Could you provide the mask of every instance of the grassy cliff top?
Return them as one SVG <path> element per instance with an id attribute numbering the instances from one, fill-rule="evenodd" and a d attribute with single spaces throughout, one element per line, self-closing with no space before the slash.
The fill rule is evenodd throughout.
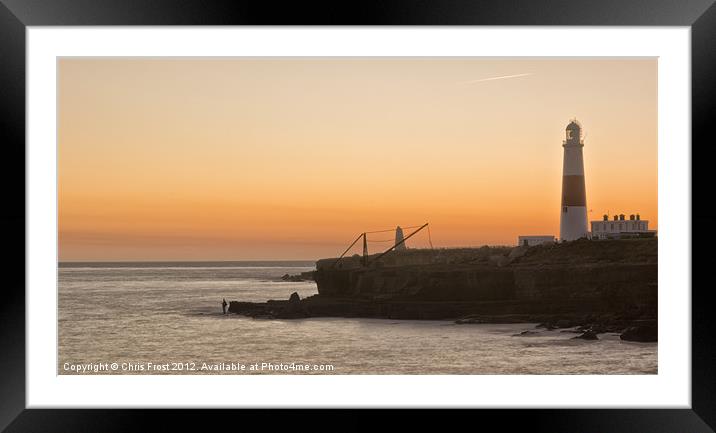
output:
<path id="1" fill-rule="evenodd" d="M 656 263 L 658 256 L 658 238 L 648 238 L 646 239 L 599 240 L 588 240 L 584 239 L 570 242 L 551 244 L 544 244 L 527 248 L 524 255 L 514 260 L 513 264 L 569 263 Z"/>
<path id="2" fill-rule="evenodd" d="M 528 247 L 487 246 L 470 248 L 411 249 L 391 252 L 379 259 L 380 265 L 388 267 L 404 266 L 445 265 L 531 266 L 535 265 L 605 263 L 657 263 L 657 251 L 658 241 L 655 237 L 648 239 L 600 240 L 589 240 L 585 239 L 569 242 L 544 244 Z M 357 255 L 342 258 L 335 268 L 340 269 L 354 269 L 361 268 L 361 258 Z M 332 269 L 337 258 L 319 260 L 317 266 Z M 369 255 L 369 262 L 375 261 L 378 254 Z"/>

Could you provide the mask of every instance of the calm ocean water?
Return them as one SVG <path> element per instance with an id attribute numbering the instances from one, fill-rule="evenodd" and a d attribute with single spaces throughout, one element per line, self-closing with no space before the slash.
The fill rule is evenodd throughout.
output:
<path id="1" fill-rule="evenodd" d="M 493 325 L 457 325 L 449 321 L 411 321 L 327 318 L 292 320 L 263 320 L 221 314 L 221 300 L 262 301 L 287 298 L 294 291 L 304 297 L 317 293 L 315 282 L 281 282 L 280 276 L 312 270 L 311 262 L 207 262 L 203 263 L 83 263 L 61 264 L 59 271 L 59 374 L 77 374 L 77 370 L 87 369 L 84 374 L 371 374 L 657 374 L 657 344 L 622 342 L 616 334 L 601 334 L 599 341 L 572 340 L 574 333 L 534 330 L 534 324 Z M 540 331 L 530 336 L 512 336 L 524 330 Z"/>

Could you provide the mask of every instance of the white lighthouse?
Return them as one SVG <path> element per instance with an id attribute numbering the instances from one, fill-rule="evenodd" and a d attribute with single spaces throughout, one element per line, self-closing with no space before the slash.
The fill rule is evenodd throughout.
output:
<path id="1" fill-rule="evenodd" d="M 566 138 L 563 143 L 564 150 L 563 169 L 562 194 L 560 220 L 560 241 L 571 241 L 588 236 L 587 215 L 583 155 L 582 149 L 584 145 L 581 133 L 581 126 L 576 120 L 572 120 L 566 127 Z"/>

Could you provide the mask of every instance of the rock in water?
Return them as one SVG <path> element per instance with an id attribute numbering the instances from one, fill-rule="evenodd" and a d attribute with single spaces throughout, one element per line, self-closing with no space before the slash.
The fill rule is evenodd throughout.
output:
<path id="1" fill-rule="evenodd" d="M 588 330 L 578 336 L 572 338 L 574 339 L 595 340 L 599 339 L 596 333 L 591 330 Z"/>
<path id="2" fill-rule="evenodd" d="M 295 275 L 284 274 L 281 278 L 283 281 L 296 282 L 300 282 L 305 280 L 306 279 L 312 279 L 312 272 L 310 277 L 302 275 L 305 274 L 309 274 L 307 273 L 301 273 L 303 274 Z"/>
<path id="3" fill-rule="evenodd" d="M 300 302 L 300 297 L 297 292 L 293 292 L 290 296 L 289 298 L 289 302 L 293 303 L 298 302 Z"/>
<path id="4" fill-rule="evenodd" d="M 658 338 L 658 330 L 656 326 L 634 326 L 626 329 L 620 336 L 621 340 L 629 341 L 644 342 L 657 342 Z"/>
<path id="5" fill-rule="evenodd" d="M 538 332 L 529 330 L 525 330 L 517 334 L 513 334 L 512 336 L 524 336 L 535 335 L 539 334 Z"/>

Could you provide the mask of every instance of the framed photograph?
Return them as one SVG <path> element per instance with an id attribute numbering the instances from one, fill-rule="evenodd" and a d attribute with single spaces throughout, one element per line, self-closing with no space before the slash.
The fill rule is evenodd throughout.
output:
<path id="1" fill-rule="evenodd" d="M 696 264 L 709 258 L 691 250 L 707 238 L 691 237 L 695 227 L 710 227 L 713 213 L 691 198 L 708 183 L 696 174 L 708 158 L 696 158 L 712 112 L 716 11 L 711 2 L 693 0 L 685 4 L 628 2 L 619 10 L 586 2 L 564 5 L 523 3 L 521 9 L 467 2 L 334 12 L 258 9 L 254 6 L 188 3 L 180 10 L 158 4 L 131 10 L 112 0 L 82 7 L 72 2 L 3 2 L 2 15 L 4 134 L 9 152 L 6 185 L 23 176 L 25 189 L 11 188 L 6 226 L 15 243 L 8 268 L 15 277 L 3 304 L 2 426 L 12 430 L 78 431 L 90 421 L 102 431 L 119 429 L 117 418 L 127 409 L 370 408 L 471 408 L 497 420 L 505 417 L 490 409 L 519 410 L 531 427 L 550 431 L 711 431 L 716 426 L 713 333 L 708 311 L 708 284 L 699 284 Z"/>

